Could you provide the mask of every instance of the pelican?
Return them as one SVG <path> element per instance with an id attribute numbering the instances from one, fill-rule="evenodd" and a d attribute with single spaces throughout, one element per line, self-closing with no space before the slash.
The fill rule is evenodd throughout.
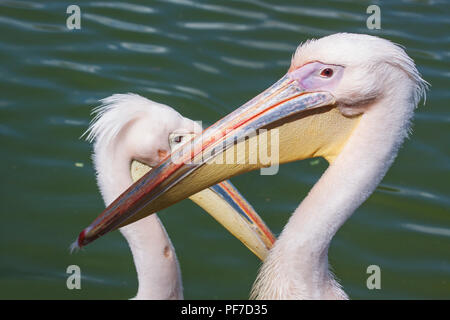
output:
<path id="1" fill-rule="evenodd" d="M 94 151 L 93 158 L 96 171 L 98 185 L 106 205 L 110 203 L 133 183 L 159 163 L 170 151 L 180 147 L 201 131 L 199 124 L 182 116 L 173 109 L 135 94 L 116 94 L 102 100 L 102 104 L 94 110 L 95 117 L 87 131 L 87 140 L 94 143 Z M 120 229 L 131 249 L 137 273 L 139 286 L 135 299 L 183 299 L 183 292 L 181 274 L 174 248 L 161 221 L 155 214 Z M 191 196 L 192 200 L 208 212 L 261 259 L 266 256 L 275 239 L 272 233 L 251 206 L 229 182 L 224 182 Z"/>
<path id="2" fill-rule="evenodd" d="M 391 166 L 404 140 L 409 134 L 411 121 L 417 104 L 424 95 L 428 85 L 421 77 L 413 61 L 401 47 L 385 39 L 363 34 L 338 33 L 315 40 L 309 40 L 299 46 L 293 56 L 287 73 L 278 81 L 263 92 L 210 127 L 193 140 L 191 149 L 186 146 L 175 151 L 171 156 L 184 162 L 165 160 L 153 171 L 144 176 L 140 185 L 134 185 L 107 208 L 95 222 L 96 228 L 88 228 L 79 238 L 80 245 L 87 244 L 101 234 L 140 219 L 165 206 L 181 200 L 196 192 L 225 179 L 265 166 L 263 162 L 228 165 L 219 164 L 216 159 L 232 148 L 242 159 L 249 159 L 252 151 L 248 148 L 239 148 L 239 144 L 248 144 L 257 140 L 259 135 L 234 143 L 250 130 L 266 129 L 278 133 L 278 146 L 273 141 L 259 144 L 260 148 L 278 147 L 279 155 L 276 163 L 283 163 L 315 157 L 323 157 L 329 162 L 329 166 L 291 216 L 263 264 L 251 292 L 251 297 L 257 299 L 348 299 L 347 295 L 329 270 L 328 249 L 336 232 L 361 204 L 369 197 Z M 132 202 L 127 208 L 122 205 L 123 200 Z M 201 154 L 203 161 L 197 160 Z"/>

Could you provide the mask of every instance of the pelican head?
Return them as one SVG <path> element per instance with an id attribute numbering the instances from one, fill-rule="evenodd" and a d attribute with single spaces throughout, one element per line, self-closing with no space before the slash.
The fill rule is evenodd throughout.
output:
<path id="1" fill-rule="evenodd" d="M 125 183 L 120 183 L 117 179 L 131 180 L 130 171 L 138 163 L 143 164 L 149 168 L 154 167 L 170 153 L 172 148 L 177 148 L 195 135 L 201 133 L 202 129 L 199 124 L 183 116 L 170 107 L 147 99 L 135 94 L 116 94 L 101 100 L 101 105 L 93 110 L 94 117 L 88 130 L 85 134 L 88 141 L 93 143 L 94 151 L 93 155 L 94 165 L 97 171 L 99 188 L 106 203 L 110 203 L 128 187 Z M 105 154 L 112 155 L 117 158 L 116 162 L 121 164 L 123 168 L 114 168 L 114 172 L 105 172 L 101 169 L 108 167 L 107 163 L 113 160 L 103 156 Z"/>
<path id="2" fill-rule="evenodd" d="M 213 160 L 223 156 L 224 151 L 233 148 L 240 158 L 247 159 L 252 156 L 250 148 L 239 148 L 240 144 L 250 144 L 258 135 L 235 143 L 250 130 L 266 129 L 277 133 L 278 143 L 260 143 L 259 148 L 278 148 L 279 157 L 274 162 L 281 163 L 321 156 L 331 164 L 293 215 L 273 248 L 257 282 L 256 297 L 280 298 L 286 292 L 295 297 L 302 296 L 302 283 L 306 283 L 315 275 L 309 274 L 297 283 L 291 283 L 282 290 L 276 287 L 281 277 L 294 276 L 290 268 L 276 261 L 282 261 L 281 253 L 294 257 L 305 254 L 323 262 L 333 235 L 351 214 L 373 191 L 392 163 L 402 142 L 407 135 L 414 110 L 426 88 L 426 83 L 421 77 L 412 60 L 401 47 L 387 40 L 369 35 L 341 33 L 303 43 L 297 48 L 288 71 L 282 78 L 263 92 L 207 129 L 189 145 L 175 151 L 170 158 L 183 159 L 175 164 L 169 157 L 122 195 L 105 210 L 101 219 L 102 234 L 143 217 L 223 180 L 268 165 L 261 162 L 229 165 L 219 164 Z M 316 268 L 321 270 L 320 279 L 329 279 L 328 268 Z M 98 236 L 94 233 L 86 233 L 84 239 Z M 310 266 L 302 265 L 305 270 Z"/>
<path id="3" fill-rule="evenodd" d="M 315 40 L 310 40 L 299 46 L 293 56 L 289 70 L 293 77 L 300 80 L 305 90 L 310 91 L 327 91 L 334 96 L 335 102 L 342 114 L 349 116 L 361 114 L 370 106 L 374 100 L 383 98 L 383 96 L 391 96 L 391 91 L 406 90 L 403 94 L 410 95 L 412 101 L 411 105 L 416 106 L 420 98 L 424 93 L 426 85 L 416 68 L 414 62 L 401 47 L 385 39 L 363 34 L 357 34 L 339 33 Z"/>
<path id="4" fill-rule="evenodd" d="M 93 111 L 95 115 L 87 132 L 87 140 L 94 143 L 93 159 L 97 174 L 97 181 L 106 205 L 108 205 L 131 185 L 133 181 L 137 181 L 171 153 L 180 147 L 202 131 L 200 124 L 181 115 L 170 107 L 147 99 L 135 94 L 116 94 L 102 100 L 102 104 Z M 265 257 L 275 238 L 271 232 L 253 208 L 234 187 L 230 182 L 226 181 L 189 197 L 197 204 L 203 208 L 261 259 Z"/>

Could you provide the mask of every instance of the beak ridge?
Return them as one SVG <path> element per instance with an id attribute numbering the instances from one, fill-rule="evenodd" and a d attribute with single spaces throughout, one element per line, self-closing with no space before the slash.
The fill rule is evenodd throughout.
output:
<path id="1" fill-rule="evenodd" d="M 254 169 L 262 167 L 261 163 L 250 165 L 217 165 L 211 165 L 212 161 L 226 150 L 232 147 L 250 131 L 256 131 L 270 126 L 299 113 L 335 103 L 334 97 L 329 92 L 307 92 L 288 74 L 266 90 L 207 129 L 189 143 L 176 150 L 160 164 L 136 182 L 109 206 L 105 210 L 79 237 L 79 244 L 85 245 L 108 232 L 133 222 L 162 209 L 232 176 Z"/>

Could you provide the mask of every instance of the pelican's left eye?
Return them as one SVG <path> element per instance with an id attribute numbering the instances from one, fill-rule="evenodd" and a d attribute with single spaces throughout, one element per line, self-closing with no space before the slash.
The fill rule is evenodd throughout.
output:
<path id="1" fill-rule="evenodd" d="M 169 144 L 172 152 L 176 149 L 182 145 L 186 142 L 192 139 L 195 135 L 196 134 L 190 133 L 171 133 L 169 136 Z"/>
<path id="2" fill-rule="evenodd" d="M 295 70 L 288 73 L 288 77 L 297 81 L 302 89 L 309 90 L 314 90 L 331 91 L 335 89 L 339 84 L 342 78 L 344 72 L 345 66 L 326 64 L 319 62 L 311 62 Z"/>
<path id="3" fill-rule="evenodd" d="M 323 77 L 328 78 L 332 77 L 334 72 L 333 73 L 333 69 L 329 68 L 326 68 L 322 70 L 320 74 Z"/>

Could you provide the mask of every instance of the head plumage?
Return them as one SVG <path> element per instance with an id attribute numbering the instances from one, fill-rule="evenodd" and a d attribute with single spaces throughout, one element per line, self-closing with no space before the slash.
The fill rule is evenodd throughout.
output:
<path id="1" fill-rule="evenodd" d="M 363 66 L 371 70 L 381 66 L 385 63 L 389 64 L 403 71 L 412 80 L 413 86 L 413 98 L 415 106 L 423 96 L 424 97 L 429 84 L 421 76 L 415 65 L 414 61 L 408 56 L 403 47 L 388 40 L 378 37 L 365 34 L 343 33 L 337 33 L 318 39 L 310 39 L 299 45 L 292 58 L 290 70 L 296 69 L 307 63 L 314 61 L 319 61 L 323 63 L 341 65 L 346 67 L 357 66 Z"/>
<path id="2" fill-rule="evenodd" d="M 101 104 L 93 109 L 92 114 L 94 116 L 90 123 L 89 127 L 81 137 L 86 136 L 86 140 L 92 143 L 93 142 L 103 145 L 108 145 L 119 133 L 126 125 L 144 113 L 152 112 L 156 108 L 161 108 L 174 111 L 174 110 L 165 105 L 154 102 L 139 95 L 131 93 L 126 94 L 116 94 L 100 100 Z"/>

